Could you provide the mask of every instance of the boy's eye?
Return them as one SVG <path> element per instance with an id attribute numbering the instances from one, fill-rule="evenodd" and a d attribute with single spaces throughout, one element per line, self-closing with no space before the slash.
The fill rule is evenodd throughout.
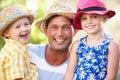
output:
<path id="1" fill-rule="evenodd" d="M 17 26 L 14 28 L 19 28 L 21 26 Z"/>
<path id="2" fill-rule="evenodd" d="M 25 25 L 28 25 L 28 23 L 25 23 Z"/>
<path id="3" fill-rule="evenodd" d="M 29 23 L 25 23 L 24 25 L 29 25 Z"/>

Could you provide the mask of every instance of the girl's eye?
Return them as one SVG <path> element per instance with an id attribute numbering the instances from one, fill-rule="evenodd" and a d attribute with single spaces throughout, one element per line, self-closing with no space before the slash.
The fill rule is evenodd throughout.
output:
<path id="1" fill-rule="evenodd" d="M 82 21 L 87 19 L 88 18 L 82 17 L 79 19 Z"/>
<path id="2" fill-rule="evenodd" d="M 97 15 L 93 15 L 92 18 L 97 18 Z"/>

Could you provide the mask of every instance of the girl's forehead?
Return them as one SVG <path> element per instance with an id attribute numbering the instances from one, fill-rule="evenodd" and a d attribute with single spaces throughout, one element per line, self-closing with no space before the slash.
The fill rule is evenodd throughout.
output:
<path id="1" fill-rule="evenodd" d="M 90 13 L 85 13 L 81 15 L 81 17 L 88 16 L 105 16 L 103 15 L 93 13 L 92 14 Z"/>

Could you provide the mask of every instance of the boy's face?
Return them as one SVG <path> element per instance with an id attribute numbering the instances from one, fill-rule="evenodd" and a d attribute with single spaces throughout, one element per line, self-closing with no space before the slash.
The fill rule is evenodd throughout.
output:
<path id="1" fill-rule="evenodd" d="M 28 41 L 30 36 L 31 30 L 31 28 L 28 18 L 22 18 L 18 20 L 10 26 L 9 27 L 9 28 L 6 32 L 5 30 L 4 36 L 8 37 L 7 38 L 15 40 L 23 44 L 26 44 Z"/>
<path id="2" fill-rule="evenodd" d="M 107 16 L 105 15 L 91 14 L 83 14 L 80 19 L 82 28 L 84 30 L 89 34 L 94 34 L 98 33 L 102 31 L 103 25 L 107 20 Z"/>
<path id="3" fill-rule="evenodd" d="M 72 25 L 71 26 L 71 21 L 67 18 L 63 16 L 58 16 L 53 18 L 52 18 L 49 23 L 48 26 L 48 27 L 45 31 L 48 38 L 48 40 L 52 49 L 59 51 L 62 51 L 67 50 L 72 41 L 74 31 Z"/>

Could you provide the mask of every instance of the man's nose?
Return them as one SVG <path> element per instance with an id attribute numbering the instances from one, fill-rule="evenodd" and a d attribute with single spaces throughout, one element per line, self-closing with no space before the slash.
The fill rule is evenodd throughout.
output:
<path id="1" fill-rule="evenodd" d="M 57 33 L 58 35 L 62 35 L 63 33 L 62 29 L 60 29 L 62 28 L 58 29 Z"/>

